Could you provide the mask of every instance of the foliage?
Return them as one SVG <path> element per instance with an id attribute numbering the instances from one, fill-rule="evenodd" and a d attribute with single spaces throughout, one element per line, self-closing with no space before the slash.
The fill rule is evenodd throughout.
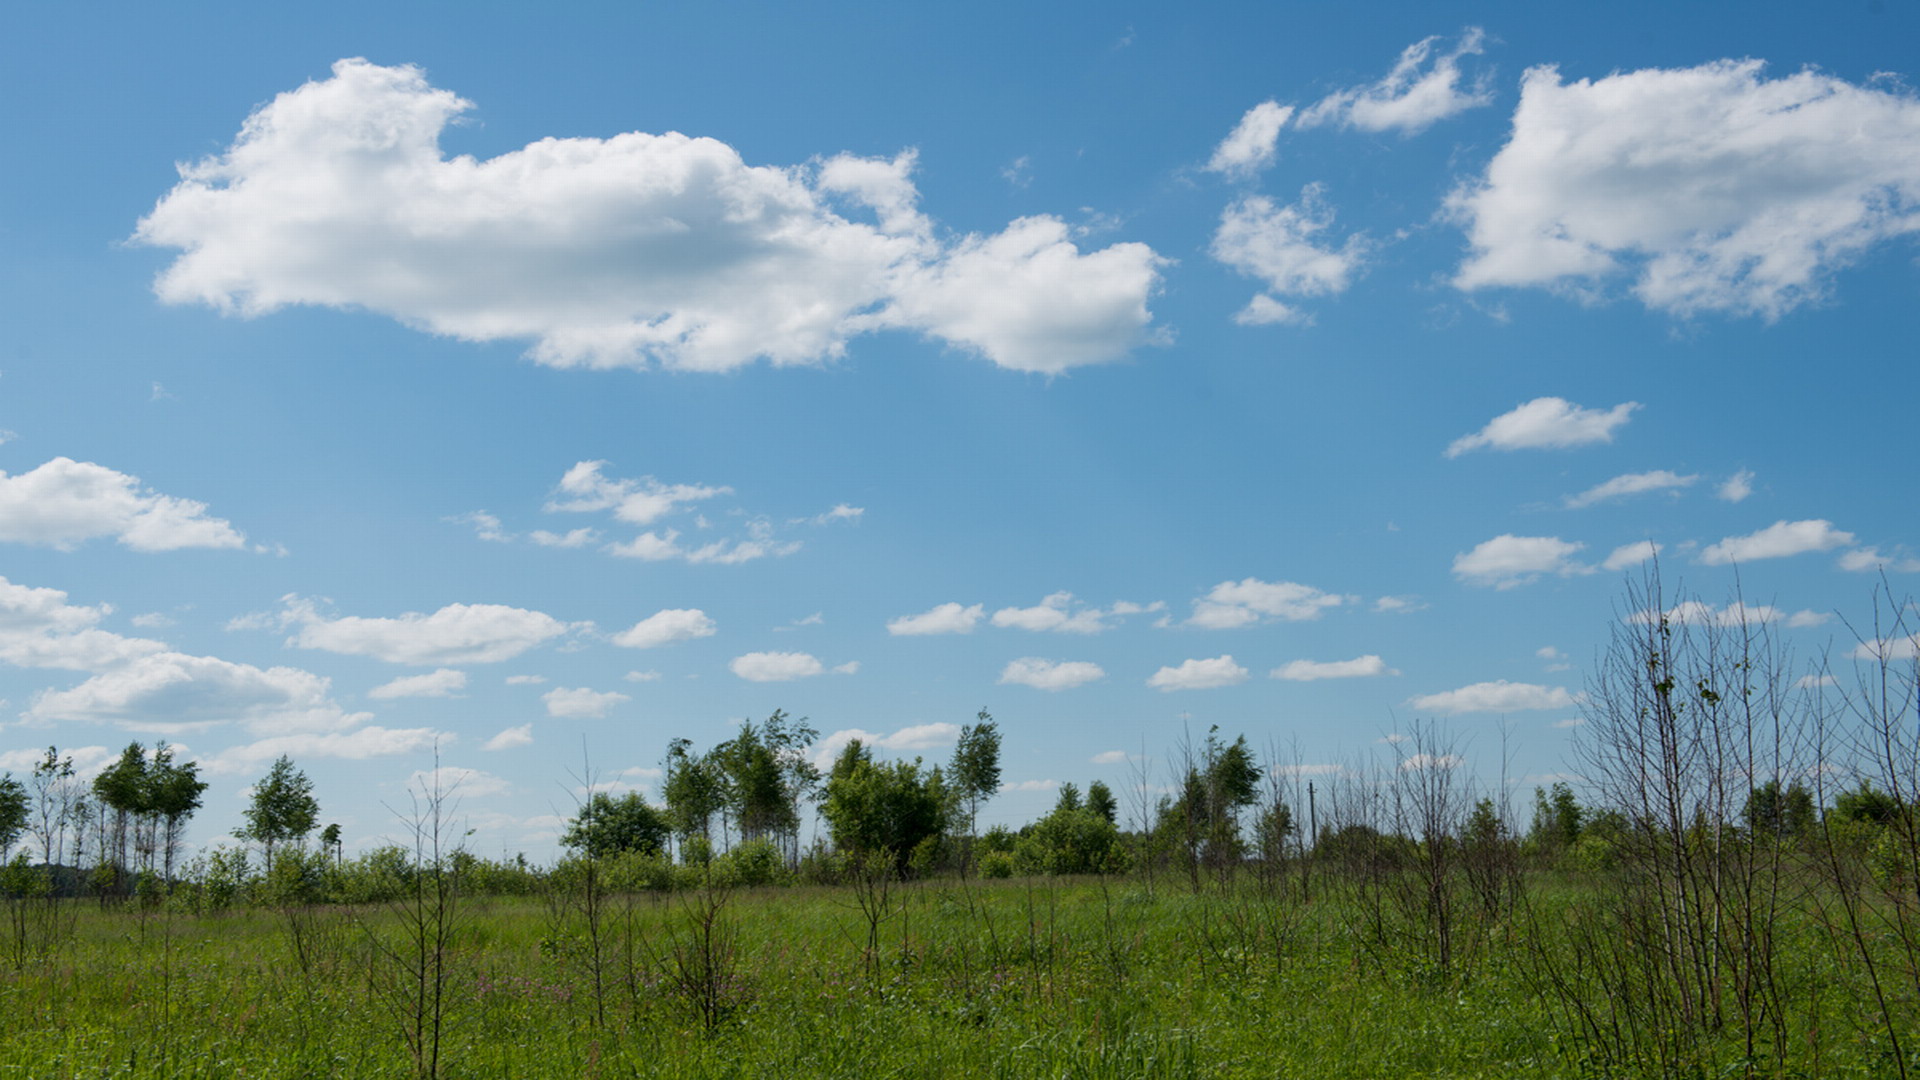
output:
<path id="1" fill-rule="evenodd" d="M 29 817 L 29 804 L 26 787 L 8 773 L 0 774 L 0 859 L 4 858 L 25 831 Z"/>
<path id="2" fill-rule="evenodd" d="M 658 854 L 665 851 L 670 830 L 666 817 L 638 794 L 630 792 L 617 799 L 605 792 L 595 792 L 569 822 L 561 840 L 563 845 L 595 859 L 622 852 Z"/>
<path id="3" fill-rule="evenodd" d="M 875 762 L 864 744 L 858 738 L 849 742 L 836 759 L 826 784 L 819 814 L 830 826 L 833 842 L 838 849 L 862 858 L 877 854 L 890 860 L 897 874 L 907 872 L 913 851 L 927 839 L 940 835 L 947 825 L 951 796 L 940 769 L 923 772 L 920 761 Z"/>
<path id="4" fill-rule="evenodd" d="M 289 757 L 283 755 L 277 759 L 264 778 L 255 785 L 251 803 L 244 812 L 245 826 L 235 836 L 262 844 L 270 868 L 276 847 L 284 842 L 301 840 L 312 831 L 318 821 L 319 807 L 312 793 L 312 783 L 305 773 L 295 767 Z"/>

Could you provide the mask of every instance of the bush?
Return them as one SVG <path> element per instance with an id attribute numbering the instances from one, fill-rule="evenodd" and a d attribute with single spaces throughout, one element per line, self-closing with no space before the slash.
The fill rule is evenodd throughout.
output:
<path id="1" fill-rule="evenodd" d="M 1015 858 L 1010 852 L 996 850 L 987 852 L 980 857 L 979 868 L 982 877 L 992 879 L 1007 879 L 1013 876 L 1015 869 Z"/>
<path id="2" fill-rule="evenodd" d="M 760 838 L 740 844 L 713 860 L 712 870 L 716 883 L 733 886 L 761 886 L 773 884 L 781 880 L 786 874 L 783 857 L 773 843 L 766 839 Z"/>

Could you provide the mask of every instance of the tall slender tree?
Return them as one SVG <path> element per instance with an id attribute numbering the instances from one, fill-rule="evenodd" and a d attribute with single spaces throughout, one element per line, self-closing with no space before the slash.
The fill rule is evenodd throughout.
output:
<path id="1" fill-rule="evenodd" d="M 295 767 L 289 757 L 282 755 L 255 787 L 251 804 L 244 813 L 246 823 L 239 836 L 262 844 L 268 871 L 271 871 L 275 849 L 279 844 L 302 839 L 316 826 L 319 810 L 318 804 L 312 794 L 312 783 L 305 773 Z"/>
<path id="2" fill-rule="evenodd" d="M 977 833 L 977 818 L 981 804 L 998 791 L 1001 774 L 1000 759 L 1001 737 L 997 724 L 984 707 L 977 713 L 976 724 L 962 726 L 949 771 L 953 790 L 966 806 L 968 840 L 967 849 L 963 856 L 963 865 L 971 860 L 972 849 Z"/>

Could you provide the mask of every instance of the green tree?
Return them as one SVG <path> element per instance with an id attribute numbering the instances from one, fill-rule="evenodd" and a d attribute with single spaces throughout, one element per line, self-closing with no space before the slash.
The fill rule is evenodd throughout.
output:
<path id="1" fill-rule="evenodd" d="M 94 796 L 105 809 L 101 820 L 107 831 L 100 869 L 108 891 L 119 895 L 129 891 L 133 879 L 129 870 L 128 848 L 140 821 L 150 813 L 149 797 L 151 793 L 145 749 L 137 740 L 127 746 L 115 763 L 98 774 L 91 785 Z"/>
<path id="2" fill-rule="evenodd" d="M 804 718 L 794 721 L 783 711 L 777 710 L 760 726 L 745 721 L 736 737 L 715 747 L 709 755 L 725 781 L 728 804 L 742 840 L 765 839 L 784 842 L 790 861 L 797 858 L 800 801 L 814 791 L 821 779 L 819 771 L 806 757 L 806 751 L 819 736 Z"/>
<path id="3" fill-rule="evenodd" d="M 712 819 L 727 808 L 726 779 L 711 756 L 693 753 L 690 739 L 676 738 L 669 743 L 664 769 L 665 777 L 662 791 L 673 830 L 679 836 L 684 859 L 690 841 L 699 840 L 710 852 L 712 843 Z"/>
<path id="4" fill-rule="evenodd" d="M 629 852 L 656 854 L 664 851 L 670 832 L 668 821 L 663 814 L 634 792 L 617 799 L 604 792 L 597 792 L 591 796 L 572 820 L 562 838 L 562 844 L 595 859 L 612 854 Z"/>
<path id="5" fill-rule="evenodd" d="M 1536 847 L 1555 853 L 1567 850 L 1579 839 L 1586 815 L 1566 782 L 1554 782 L 1550 792 L 1536 787 L 1533 818 L 1527 839 Z"/>
<path id="6" fill-rule="evenodd" d="M 998 791 L 1001 777 L 1000 755 L 1001 737 L 997 724 L 984 707 L 977 713 L 976 723 L 962 727 L 947 777 L 956 795 L 965 804 L 968 847 L 966 858 L 970 859 L 973 839 L 977 834 L 977 821 L 980 806 Z"/>
<path id="7" fill-rule="evenodd" d="M 316 826 L 319 810 L 318 804 L 312 793 L 312 783 L 305 773 L 295 767 L 288 756 L 282 755 L 273 765 L 266 776 L 255 785 L 251 804 L 244 812 L 246 823 L 235 835 L 262 844 L 268 872 L 271 872 L 275 848 L 281 843 L 303 840 Z"/>
<path id="8" fill-rule="evenodd" d="M 1118 802 L 1111 790 L 1104 782 L 1096 780 L 1089 785 L 1085 797 L 1086 808 L 1102 817 L 1110 824 L 1117 824 L 1118 812 Z"/>
<path id="9" fill-rule="evenodd" d="M 1747 825 L 1756 835 L 1787 839 L 1805 836 L 1813 827 L 1815 814 L 1812 795 L 1800 781 L 1795 781 L 1783 790 L 1777 779 L 1772 779 L 1751 791 L 1743 811 Z"/>
<path id="10" fill-rule="evenodd" d="M 9 774 L 0 774 L 0 862 L 5 862 L 7 854 L 24 833 L 29 817 L 29 802 L 26 787 Z"/>
<path id="11" fill-rule="evenodd" d="M 940 768 L 923 771 L 920 760 L 876 763 L 860 739 L 849 742 L 836 759 L 826 782 L 820 813 L 830 826 L 833 843 L 839 850 L 861 856 L 880 854 L 890 859 L 896 873 L 904 875 L 915 848 L 944 833 L 952 801 Z"/>
<path id="12" fill-rule="evenodd" d="M 336 823 L 331 823 L 322 830 L 319 839 L 323 849 L 332 855 L 337 866 L 343 861 L 343 845 L 340 826 Z"/>
<path id="13" fill-rule="evenodd" d="M 147 808 L 158 823 L 163 876 L 168 881 L 172 880 L 174 865 L 184 838 L 187 822 L 200 808 L 208 782 L 199 779 L 197 762 L 175 763 L 173 748 L 163 742 L 155 747 L 153 764 L 147 772 L 148 787 Z"/>

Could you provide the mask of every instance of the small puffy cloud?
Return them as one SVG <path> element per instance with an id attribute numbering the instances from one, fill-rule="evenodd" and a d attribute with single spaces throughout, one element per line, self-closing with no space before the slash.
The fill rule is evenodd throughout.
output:
<path id="1" fill-rule="evenodd" d="M 1465 760 L 1462 756 L 1453 754 L 1435 755 L 1428 753 L 1416 753 L 1402 760 L 1398 767 L 1403 771 L 1440 770 L 1453 770 L 1465 764 Z"/>
<path id="2" fill-rule="evenodd" d="M 1093 755 L 1090 759 L 1091 763 L 1101 765 L 1108 765 L 1125 764 L 1133 757 L 1125 751 L 1119 750 L 1110 750 Z"/>
<path id="3" fill-rule="evenodd" d="M 1483 54 L 1485 33 L 1477 27 L 1466 29 L 1452 51 L 1438 52 L 1439 37 L 1428 37 L 1405 48 L 1391 71 L 1378 82 L 1339 91 L 1302 111 L 1297 122 L 1303 129 L 1323 125 L 1337 125 L 1372 132 L 1398 130 L 1404 137 L 1417 134 L 1433 124 L 1467 110 L 1491 104 L 1493 99 L 1483 80 L 1464 86 L 1460 62 L 1463 57 Z"/>
<path id="4" fill-rule="evenodd" d="M 514 538 L 510 533 L 506 532 L 500 519 L 494 514 L 481 510 L 445 518 L 448 523 L 472 525 L 478 539 L 489 542 L 504 543 L 511 542 Z"/>
<path id="5" fill-rule="evenodd" d="M 858 673 L 862 664 L 858 661 L 849 661 L 835 666 L 830 669 L 834 674 L 853 675 Z"/>
<path id="6" fill-rule="evenodd" d="M 1294 582 L 1268 582 L 1250 577 L 1238 582 L 1222 582 L 1193 602 L 1193 612 L 1186 625 L 1207 629 L 1225 629 L 1243 627 L 1273 619 L 1291 622 L 1316 620 L 1324 610 L 1341 605 L 1347 598 Z"/>
<path id="7" fill-rule="evenodd" d="M 616 556 L 651 561 L 681 560 L 692 564 L 735 565 L 767 557 L 783 557 L 799 550 L 802 545 L 797 541 L 774 541 L 764 537 L 730 540 L 717 540 L 704 544 L 688 546 L 679 543 L 680 531 L 669 529 L 662 533 L 648 531 L 627 542 L 609 545 L 605 550 Z"/>
<path id="8" fill-rule="evenodd" d="M 1500 450 L 1535 449 L 1560 449 L 1611 442 L 1617 429 L 1627 423 L 1632 413 L 1641 407 L 1638 402 L 1626 402 L 1606 410 L 1584 408 L 1558 397 L 1548 396 L 1531 400 L 1493 419 L 1481 431 L 1456 439 L 1448 448 L 1445 456 L 1452 458 L 1476 449 L 1485 448 Z"/>
<path id="9" fill-rule="evenodd" d="M 1022 217 L 996 235 L 947 237 L 918 211 L 911 152 L 887 160 L 840 155 L 797 167 L 749 165 L 725 142 L 673 133 L 543 139 L 489 159 L 445 156 L 438 140 L 473 104 L 430 84 L 421 69 L 345 59 L 327 77 L 281 94 L 254 111 L 225 152 L 181 167 L 181 180 L 137 226 L 135 241 L 181 252 L 154 284 L 160 298 L 252 317 L 299 304 L 371 311 L 429 332 L 471 341 L 524 340 L 534 361 L 557 367 L 732 370 L 761 358 L 776 365 L 821 364 L 841 356 L 852 336 L 884 329 L 919 331 L 1017 370 L 1052 371 L 1119 358 L 1145 335 L 1160 259 L 1137 242 L 1083 253 L 1057 218 Z"/>
<path id="10" fill-rule="evenodd" d="M 505 729 L 497 733 L 482 746 L 483 750 L 493 752 L 522 748 L 534 744 L 533 723 L 528 723 L 519 726 Z"/>
<path id="11" fill-rule="evenodd" d="M 176 625 L 176 620 L 166 614 L 158 612 L 151 612 L 133 616 L 130 621 L 133 626 L 144 629 L 165 629 Z"/>
<path id="12" fill-rule="evenodd" d="M 1828 612 L 1817 612 L 1810 610 L 1802 610 L 1786 617 L 1786 623 L 1787 627 L 1797 629 L 1817 627 L 1825 624 L 1833 619 L 1833 614 Z"/>
<path id="13" fill-rule="evenodd" d="M 1647 472 L 1620 475 L 1577 494 L 1563 497 L 1564 505 L 1570 509 L 1578 509 L 1643 493 L 1660 491 L 1677 492 L 1699 481 L 1699 475 L 1682 475 L 1666 470 L 1655 470 Z"/>
<path id="14" fill-rule="evenodd" d="M 1025 657 L 1008 662 L 997 681 L 1001 684 L 1022 685 L 1045 691 L 1059 691 L 1074 688 L 1105 677 L 1105 671 L 1095 663 L 1083 661 L 1052 661 L 1037 657 Z"/>
<path id="15" fill-rule="evenodd" d="M 628 671 L 622 678 L 626 681 L 638 683 L 659 681 L 662 677 L 660 672 L 654 670 L 640 671 Z"/>
<path id="16" fill-rule="evenodd" d="M 205 503 L 163 495 L 144 488 L 138 478 L 92 463 L 57 457 L 30 471 L 11 476 L 0 470 L 0 541 L 44 546 L 67 551 L 90 539 L 110 537 L 132 550 L 150 552 L 195 548 L 244 549 L 247 540 L 225 520 L 207 516 Z"/>
<path id="17" fill-rule="evenodd" d="M 1840 569 L 1855 572 L 1871 572 L 1886 571 L 1906 573 L 1920 572 L 1920 558 L 1902 555 L 1887 556 L 1883 554 L 1876 548 L 1861 548 L 1843 553 L 1836 563 Z"/>
<path id="18" fill-rule="evenodd" d="M 1550 661 L 1564 659 L 1566 654 L 1563 653 L 1554 646 L 1544 646 L 1534 652 L 1537 658 Z"/>
<path id="19" fill-rule="evenodd" d="M 1211 689 L 1234 685 L 1245 681 L 1249 673 L 1247 669 L 1237 664 L 1229 653 L 1219 657 L 1207 659 L 1188 659 L 1177 667 L 1163 667 L 1147 680 L 1147 686 L 1164 691 Z"/>
<path id="20" fill-rule="evenodd" d="M 541 685 L 548 681 L 545 676 L 535 675 L 514 675 L 506 677 L 504 681 L 506 685 Z"/>
<path id="21" fill-rule="evenodd" d="M 1721 565 L 1790 556 L 1842 547 L 1854 543 L 1854 534 L 1833 528 L 1829 521 L 1816 519 L 1797 521 L 1781 520 L 1766 528 L 1744 536 L 1728 537 L 1702 550 L 1699 561 L 1708 565 Z"/>
<path id="22" fill-rule="evenodd" d="M 729 668 L 737 677 L 754 682 L 782 682 L 822 675 L 826 669 L 822 662 L 810 654 L 802 652 L 753 652 L 734 658 L 729 664 Z"/>
<path id="23" fill-rule="evenodd" d="M 1398 671 L 1389 668 L 1379 655 L 1369 654 L 1349 660 L 1325 662 L 1297 659 L 1271 671 L 1270 677 L 1290 681 L 1315 681 L 1319 680 L 1397 675 Z"/>
<path id="24" fill-rule="evenodd" d="M 906 726 L 889 733 L 876 733 L 857 728 L 838 730 L 827 735 L 816 744 L 813 762 L 823 769 L 830 767 L 833 761 L 849 743 L 857 739 L 869 749 L 879 749 L 905 753 L 928 750 L 954 745 L 960 733 L 960 727 L 947 721 Z"/>
<path id="25" fill-rule="evenodd" d="M 467 687 L 467 676 L 465 672 L 449 668 L 442 668 L 433 672 L 421 675 L 400 677 L 369 691 L 368 696 L 375 699 L 389 699 L 419 697 L 444 698 L 453 696 Z"/>
<path id="26" fill-rule="evenodd" d="M 1356 233 L 1335 247 L 1319 243 L 1319 235 L 1332 226 L 1333 214 L 1320 185 L 1307 185 L 1294 205 L 1279 206 L 1264 196 L 1247 196 L 1227 206 L 1209 249 L 1212 257 L 1243 275 L 1262 281 L 1271 295 L 1261 295 L 1235 318 L 1244 325 L 1307 322 L 1309 318 L 1280 300 L 1278 296 L 1307 297 L 1335 295 L 1344 291 L 1360 268 L 1368 247 L 1366 239 Z"/>
<path id="27" fill-rule="evenodd" d="M 1404 614 L 1425 609 L 1428 605 L 1416 597 L 1410 596 L 1383 596 L 1376 599 L 1373 605 L 1373 611 L 1381 613 L 1395 613 Z"/>
<path id="28" fill-rule="evenodd" d="M 1829 674 L 1810 675 L 1802 676 L 1794 684 L 1794 688 L 1800 690 L 1821 689 L 1837 685 L 1837 680 Z"/>
<path id="29" fill-rule="evenodd" d="M 1004 793 L 1033 792 L 1046 792 L 1056 790 L 1061 786 L 1059 781 L 1052 779 L 1031 779 L 1015 782 L 1003 782 L 999 790 Z"/>
<path id="30" fill-rule="evenodd" d="M 628 695 L 615 692 L 600 692 L 587 688 L 569 688 L 558 687 L 541 695 L 549 716 L 557 718 L 584 719 L 602 719 L 617 705 L 632 700 Z"/>
<path id="31" fill-rule="evenodd" d="M 1749 605 L 1741 601 L 1734 601 L 1721 608 L 1695 599 L 1676 604 L 1661 614 L 1667 623 L 1732 627 L 1769 624 L 1784 621 L 1791 628 L 1805 628 L 1822 625 L 1830 616 L 1811 611 L 1803 611 L 1789 615 L 1773 605 Z M 1656 621 L 1653 613 L 1644 610 L 1630 614 L 1624 621 L 1643 625 Z"/>
<path id="32" fill-rule="evenodd" d="M 647 526 L 680 511 L 682 507 L 732 493 L 729 487 L 698 484 L 664 484 L 650 476 L 628 479 L 606 477 L 602 469 L 608 464 L 605 460 L 579 461 L 564 474 L 544 509 L 549 512 L 587 512 L 610 511 L 617 520 L 628 524 Z"/>
<path id="33" fill-rule="evenodd" d="M 375 726 L 367 726 L 344 732 L 307 733 L 273 736 L 221 752 L 205 760 L 209 772 L 220 775 L 250 774 L 258 771 L 282 755 L 301 760 L 324 758 L 358 760 L 417 753 L 452 741 L 453 736 L 428 728 L 392 729 Z"/>
<path id="34" fill-rule="evenodd" d="M 1849 654 L 1853 659 L 1877 662 L 1911 661 L 1920 658 L 1920 634 L 1875 639 L 1859 643 Z"/>
<path id="35" fill-rule="evenodd" d="M 1684 316 L 1710 312 L 1773 318 L 1827 295 L 1832 274 L 1892 238 L 1913 233 L 1920 176 L 1912 148 L 1920 137 L 1920 100 L 1899 84 L 1863 87 L 1809 68 L 1783 78 L 1766 80 L 1761 60 L 1719 60 L 1691 68 L 1636 70 L 1568 83 L 1552 65 L 1527 70 L 1508 141 L 1477 178 L 1449 196 L 1448 209 L 1467 229 L 1472 252 L 1454 276 L 1457 287 L 1555 287 L 1592 292 L 1614 278 L 1632 278 L 1632 292 L 1647 307 Z"/>
<path id="36" fill-rule="evenodd" d="M 1752 471 L 1742 469 L 1716 487 L 1715 498 L 1731 503 L 1739 503 L 1751 495 L 1753 491 L 1752 481 L 1755 475 Z"/>
<path id="37" fill-rule="evenodd" d="M 568 625 L 538 611 L 491 604 L 450 604 L 429 615 L 410 611 L 394 618 L 349 616 L 328 619 L 312 601 L 289 595 L 279 616 L 280 625 L 296 628 L 288 644 L 302 648 L 375 658 L 386 662 L 421 666 L 502 662 L 569 631 Z"/>
<path id="38" fill-rule="evenodd" d="M 794 523 L 805 523 L 817 526 L 824 526 L 842 522 L 853 523 L 860 521 L 864 517 L 865 509 L 861 507 L 854 507 L 845 503 L 840 503 L 827 511 L 809 518 L 796 519 Z"/>
<path id="39" fill-rule="evenodd" d="M 993 614 L 991 622 L 996 627 L 1084 634 L 1098 633 L 1112 627 L 1111 619 L 1127 615 L 1161 610 L 1165 605 L 1158 602 L 1147 605 L 1121 601 L 1108 608 L 1075 607 L 1073 594 L 1063 591 L 1047 595 L 1037 606 L 1026 608 L 1004 607 Z"/>
<path id="40" fill-rule="evenodd" d="M 1472 551 L 1456 555 L 1451 568 L 1455 577 L 1466 584 L 1507 589 L 1531 583 L 1544 574 L 1571 576 L 1593 572 L 1594 568 L 1573 562 L 1571 557 L 1583 548 L 1583 544 L 1565 541 L 1555 537 L 1525 537 L 1503 534 L 1476 546 Z"/>
<path id="41" fill-rule="evenodd" d="M 1453 714 L 1481 712 L 1509 712 L 1563 708 L 1575 704 L 1576 698 L 1564 688 L 1499 680 L 1474 684 L 1453 690 L 1414 697 L 1409 703 L 1416 710 Z"/>
<path id="42" fill-rule="evenodd" d="M 589 527 L 583 527 L 570 530 L 563 534 L 545 530 L 534 530 L 528 536 L 538 546 L 564 549 L 576 549 L 588 547 L 598 542 L 601 535 L 598 531 Z"/>
<path id="43" fill-rule="evenodd" d="M 717 632 L 717 623 L 700 609 L 664 609 L 638 622 L 632 627 L 612 637 L 612 642 L 619 646 L 644 649 L 712 636 Z"/>
<path id="44" fill-rule="evenodd" d="M 1206 166 L 1207 170 L 1238 178 L 1248 178 L 1268 168 L 1274 161 L 1278 135 L 1294 112 L 1293 108 L 1269 100 L 1256 105 L 1245 113 L 1232 131 L 1216 148 Z"/>
<path id="45" fill-rule="evenodd" d="M 912 636 L 957 633 L 970 633 L 984 615 L 984 605 L 963 606 L 956 602 L 948 602 L 916 615 L 901 616 L 889 620 L 886 625 L 889 634 L 897 636 Z"/>
<path id="46" fill-rule="evenodd" d="M 1601 570 L 1616 572 L 1640 565 L 1658 555 L 1663 548 L 1660 544 L 1650 541 L 1638 541 L 1616 547 L 1600 565 Z"/>
<path id="47" fill-rule="evenodd" d="M 504 778 L 479 770 L 454 766 L 441 766 L 432 770 L 415 770 L 405 784 L 409 790 L 431 796 L 436 793 L 443 797 L 454 799 L 481 798 L 506 794 L 512 790 L 512 785 Z"/>
<path id="48" fill-rule="evenodd" d="M 370 717 L 366 713 L 347 714 L 330 696 L 330 679 L 291 667 L 260 668 L 212 657 L 160 652 L 139 656 L 100 673 L 70 689 L 42 691 L 24 714 L 29 720 L 113 723 L 127 729 L 167 733 L 239 722 L 258 734 L 336 732 L 356 726 Z"/>
<path id="49" fill-rule="evenodd" d="M 113 611 L 109 605 L 91 606 L 69 604 L 66 591 L 20 585 L 0 577 L 0 660 L 19 667 L 96 671 L 167 650 L 160 641 L 128 637 L 97 629 L 96 624 Z"/>

